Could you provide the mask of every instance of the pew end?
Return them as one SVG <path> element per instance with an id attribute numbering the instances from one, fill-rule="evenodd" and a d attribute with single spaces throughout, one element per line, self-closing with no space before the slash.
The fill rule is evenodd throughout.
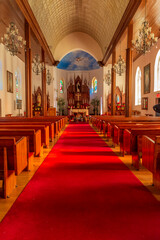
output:
<path id="1" fill-rule="evenodd" d="M 4 148 L 0 148 L 0 180 L 4 181 L 3 182 L 3 190 L 2 190 L 3 192 L 2 197 L 6 199 L 12 192 L 16 185 L 16 180 L 15 171 L 12 169 L 8 169 L 7 154 L 7 149 L 5 146 Z"/>

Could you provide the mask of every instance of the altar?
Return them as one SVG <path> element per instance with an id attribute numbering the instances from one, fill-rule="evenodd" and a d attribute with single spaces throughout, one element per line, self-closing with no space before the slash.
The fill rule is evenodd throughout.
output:
<path id="1" fill-rule="evenodd" d="M 69 115 L 75 115 L 80 114 L 84 116 L 88 116 L 89 114 L 89 109 L 88 108 L 84 109 L 72 108 L 70 109 L 69 110 Z"/>
<path id="2" fill-rule="evenodd" d="M 87 84 L 87 80 L 85 78 L 84 82 L 78 75 L 75 79 L 74 77 L 74 82 L 71 80 L 69 85 L 67 89 L 68 110 L 68 114 L 69 116 L 73 116 L 77 119 L 87 118 L 85 117 L 89 115 L 89 103 L 90 97 L 89 92 L 89 88 Z"/>

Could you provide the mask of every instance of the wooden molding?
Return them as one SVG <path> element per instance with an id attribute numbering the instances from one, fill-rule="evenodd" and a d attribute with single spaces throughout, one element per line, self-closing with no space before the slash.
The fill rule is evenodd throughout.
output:
<path id="1" fill-rule="evenodd" d="M 102 61 L 103 65 L 105 65 L 107 61 L 112 53 L 112 52 L 125 30 L 131 21 L 140 4 L 142 0 L 130 0 L 130 1 L 126 9 L 120 22 L 112 39 L 106 51 Z"/>
<path id="2" fill-rule="evenodd" d="M 41 46 L 46 52 L 49 58 L 53 65 L 55 64 L 55 61 L 48 45 L 44 36 L 36 19 L 29 4 L 27 0 L 16 0 L 16 2 L 24 16 L 38 40 Z"/>
<path id="3" fill-rule="evenodd" d="M 115 115 L 116 106 L 115 99 L 116 82 L 116 74 L 112 66 L 112 75 L 111 90 L 111 115 Z M 116 62 L 116 50 L 114 49 L 112 53 L 112 65 L 113 67 Z"/>

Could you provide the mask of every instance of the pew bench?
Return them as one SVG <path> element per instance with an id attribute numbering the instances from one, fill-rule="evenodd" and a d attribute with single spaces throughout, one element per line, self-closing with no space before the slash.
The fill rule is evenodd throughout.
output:
<path id="1" fill-rule="evenodd" d="M 48 122 L 44 122 L 42 121 L 38 122 L 30 121 L 30 119 L 27 121 L 23 119 L 17 119 L 17 121 L 14 117 L 14 120 L 10 121 L 6 120 L 8 121 L 0 121 L 0 126 L 3 125 L 13 125 L 18 126 L 16 125 L 21 125 L 34 126 L 32 127 L 39 125 L 37 126 L 49 127 L 49 137 L 52 142 L 54 139 L 54 123 Z M 47 139 L 48 137 L 48 133 L 43 133 L 45 134 L 43 135 L 47 135 Z M 47 141 L 46 145 L 48 145 L 48 143 Z M 46 131 L 48 132 L 48 130 Z M 48 142 L 48 138 L 47 140 Z"/>
<path id="2" fill-rule="evenodd" d="M 29 140 L 29 152 L 34 152 L 34 156 L 40 156 L 43 152 L 43 146 L 41 144 L 41 130 L 36 131 L 33 129 L 18 129 L 14 128 L 16 129 L 0 129 L 0 137 L 17 136 L 27 136 Z"/>
<path id="3" fill-rule="evenodd" d="M 1 149 L 0 147 L 0 180 L 3 181 L 2 190 L 2 197 L 5 198 L 9 197 L 9 196 L 15 187 L 16 185 L 16 181 L 15 170 L 9 167 L 8 166 L 7 152 L 7 148 L 6 147 L 2 147 Z"/>
<path id="4" fill-rule="evenodd" d="M 124 131 L 123 137 L 124 153 L 131 154 L 132 154 L 132 163 L 134 167 L 138 170 L 139 170 L 139 161 L 142 154 L 142 136 L 145 135 L 149 136 L 150 137 L 154 137 L 158 135 L 160 135 L 160 128 L 144 128 L 134 129 L 134 128 L 130 130 L 126 129 Z"/>
<path id="5" fill-rule="evenodd" d="M 137 129 L 145 127 L 146 128 L 156 128 L 160 127 L 160 124 L 156 122 L 152 123 L 153 122 L 143 122 L 137 123 L 131 122 L 133 123 L 119 123 L 115 125 L 114 125 L 113 129 L 112 140 L 114 145 L 119 145 L 120 143 L 120 152 L 123 156 L 124 155 L 123 138 L 123 134 L 125 129 L 128 129 L 129 130 L 133 128 L 139 128 Z"/>
<path id="6" fill-rule="evenodd" d="M 28 169 L 28 144 L 27 137 L 22 137 L 16 136 L 18 137 L 0 137 L 0 148 L 4 148 L 4 146 L 7 150 L 7 159 L 9 168 L 15 170 L 15 174 L 18 175 L 25 169 Z"/>
<path id="7" fill-rule="evenodd" d="M 153 185 L 155 185 L 159 190 L 160 188 L 160 136 L 150 137 L 144 135 L 142 138 L 142 163 L 148 170 L 152 172 L 153 176 Z"/>
<path id="8" fill-rule="evenodd" d="M 41 130 L 41 143 L 43 146 L 48 148 L 49 146 L 49 126 L 41 125 L 31 125 L 33 126 L 29 125 L 30 126 L 23 124 L 19 124 L 13 125 L 15 124 L 11 125 L 11 124 L 6 125 L 0 124 L 0 129 L 16 129 L 14 128 L 19 129 L 34 129 L 36 131 Z"/>

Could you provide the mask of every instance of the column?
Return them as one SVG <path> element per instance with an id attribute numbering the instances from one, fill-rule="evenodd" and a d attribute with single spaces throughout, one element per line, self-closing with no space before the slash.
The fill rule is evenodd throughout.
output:
<path id="1" fill-rule="evenodd" d="M 133 61 L 132 56 L 132 47 L 133 29 L 133 23 L 130 23 L 128 27 L 128 37 L 126 53 L 126 73 L 125 90 L 125 117 L 130 117 L 132 114 L 132 65 Z"/>
<path id="2" fill-rule="evenodd" d="M 46 68 L 44 67 L 44 68 L 42 72 L 42 115 L 45 116 L 47 115 L 47 103 L 46 88 Z M 45 66 L 45 52 L 43 48 L 42 49 L 42 61 L 44 64 L 44 66 Z"/>
<path id="3" fill-rule="evenodd" d="M 26 95 L 26 117 L 31 117 L 33 116 L 32 107 L 32 57 L 31 44 L 31 40 L 30 27 L 27 21 L 25 19 L 25 36 L 26 44 L 25 61 L 25 75 Z"/>
<path id="4" fill-rule="evenodd" d="M 112 53 L 112 74 L 111 89 L 111 115 L 115 115 L 116 106 L 115 103 L 115 97 L 116 81 L 116 74 L 113 68 L 113 67 L 116 62 L 116 53 L 115 48 Z"/>

